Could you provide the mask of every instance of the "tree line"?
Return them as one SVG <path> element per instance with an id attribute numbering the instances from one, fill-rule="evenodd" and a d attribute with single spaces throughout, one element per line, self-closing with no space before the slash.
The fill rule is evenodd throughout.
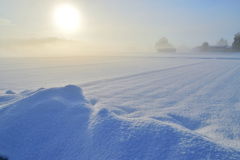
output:
<path id="1" fill-rule="evenodd" d="M 236 52 L 240 52 L 240 32 L 236 33 L 234 36 L 234 40 L 232 44 L 231 51 Z M 209 43 L 208 42 L 204 42 L 202 45 L 200 50 L 204 52 L 205 51 L 207 51 L 209 47 Z M 216 44 L 219 46 L 227 46 L 228 44 L 226 39 L 225 41 L 222 37 L 219 42 Z"/>

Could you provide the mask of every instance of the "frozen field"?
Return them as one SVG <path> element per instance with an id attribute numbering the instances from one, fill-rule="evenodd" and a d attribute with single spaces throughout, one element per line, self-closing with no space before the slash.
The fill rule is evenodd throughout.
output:
<path id="1" fill-rule="evenodd" d="M 167 159 L 171 160 L 180 159 L 210 159 L 223 160 L 227 159 L 240 160 L 240 54 L 224 54 L 210 54 L 206 55 L 180 54 L 142 56 L 100 57 L 35 58 L 5 59 L 0 59 L 0 155 L 7 157 L 11 160 L 67 160 L 92 159 L 96 160 Z"/>

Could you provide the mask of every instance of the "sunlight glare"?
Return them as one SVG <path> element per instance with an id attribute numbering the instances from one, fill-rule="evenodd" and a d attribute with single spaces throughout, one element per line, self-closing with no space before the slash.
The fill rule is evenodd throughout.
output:
<path id="1" fill-rule="evenodd" d="M 55 12 L 55 20 L 58 27 L 65 31 L 72 31 L 76 30 L 79 26 L 79 14 L 77 10 L 71 6 L 67 5 L 63 5 L 59 7 L 58 7 Z"/>

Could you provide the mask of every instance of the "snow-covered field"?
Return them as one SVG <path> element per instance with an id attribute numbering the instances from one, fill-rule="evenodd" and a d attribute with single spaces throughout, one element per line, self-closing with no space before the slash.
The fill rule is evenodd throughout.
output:
<path id="1" fill-rule="evenodd" d="M 13 160 L 76 160 L 83 159 L 103 160 L 160 159 L 179 160 L 211 159 L 221 160 L 229 159 L 240 160 L 240 54 L 212 54 L 176 54 L 137 56 L 95 57 L 34 58 L 0 59 L 0 155 Z"/>

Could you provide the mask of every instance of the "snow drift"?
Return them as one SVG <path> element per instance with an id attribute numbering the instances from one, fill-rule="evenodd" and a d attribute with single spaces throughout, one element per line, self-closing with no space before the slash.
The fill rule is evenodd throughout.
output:
<path id="1" fill-rule="evenodd" d="M 172 159 L 240 159 L 240 153 L 230 148 L 219 145 L 210 139 L 193 132 L 181 125 L 167 122 L 160 119 L 148 118 L 127 118 L 109 110 L 107 106 L 103 108 L 98 108 L 95 100 L 87 100 L 78 86 L 70 85 L 60 88 L 40 89 L 31 93 L 21 93 L 22 98 L 10 101 L 5 105 L 0 108 L 0 155 L 7 157 L 11 160 L 39 160 L 94 159 L 98 160 L 113 159 Z M 8 96 L 16 96 L 12 94 Z M 173 117 L 175 115 L 168 115 Z"/>

